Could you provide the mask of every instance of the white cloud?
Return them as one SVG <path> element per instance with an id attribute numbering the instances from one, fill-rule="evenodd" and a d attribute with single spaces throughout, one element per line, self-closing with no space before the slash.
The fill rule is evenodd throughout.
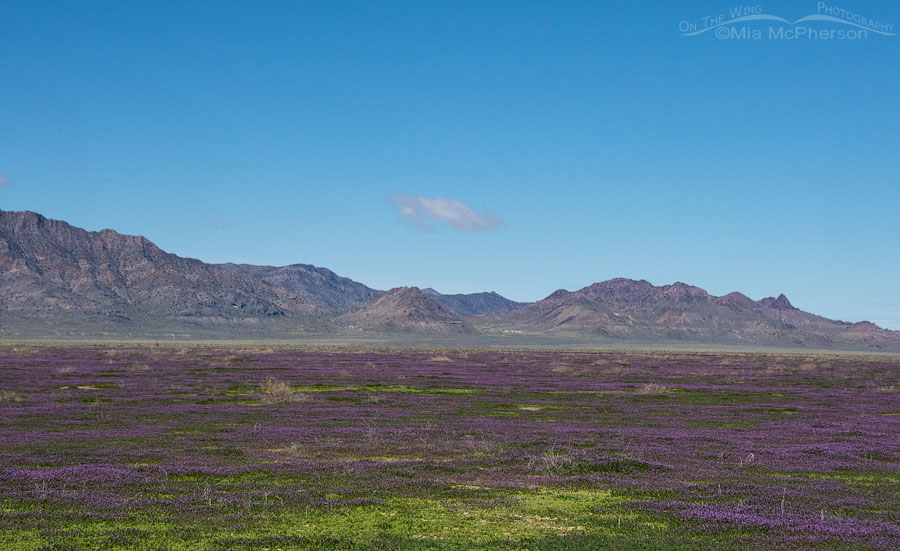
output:
<path id="1" fill-rule="evenodd" d="M 423 231 L 434 231 L 433 222 L 446 223 L 453 229 L 463 232 L 487 232 L 495 230 L 503 225 L 503 221 L 496 215 L 490 212 L 478 213 L 461 201 L 442 198 L 431 199 L 421 196 L 411 196 L 401 193 L 390 196 L 391 201 L 405 219 L 419 229 Z"/>
<path id="2" fill-rule="evenodd" d="M 9 179 L 1 172 L 0 173 L 0 188 L 7 187 L 10 185 Z"/>

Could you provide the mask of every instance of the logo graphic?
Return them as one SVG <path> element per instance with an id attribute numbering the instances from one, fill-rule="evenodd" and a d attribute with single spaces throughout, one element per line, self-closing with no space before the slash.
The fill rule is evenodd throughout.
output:
<path id="1" fill-rule="evenodd" d="M 896 37 L 894 24 L 870 18 L 862 14 L 823 2 L 816 2 L 816 13 L 793 20 L 765 12 L 761 4 L 732 7 L 727 13 L 702 17 L 694 21 L 682 20 L 678 25 L 682 36 L 693 37 L 709 33 L 721 40 L 735 39 L 752 40 L 864 40 L 874 36 Z"/>

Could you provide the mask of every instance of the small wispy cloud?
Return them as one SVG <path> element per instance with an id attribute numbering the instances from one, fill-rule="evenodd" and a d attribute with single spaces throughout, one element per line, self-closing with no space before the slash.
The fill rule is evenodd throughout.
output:
<path id="1" fill-rule="evenodd" d="M 3 172 L 0 172 L 0 188 L 7 187 L 11 184 L 9 180 Z"/>
<path id="2" fill-rule="evenodd" d="M 488 232 L 496 230 L 503 225 L 503 221 L 495 214 L 487 211 L 480 214 L 461 201 L 437 197 L 432 199 L 421 196 L 412 196 L 402 193 L 390 196 L 391 201 L 403 218 L 421 231 L 434 231 L 434 223 L 447 223 L 452 229 L 462 232 Z"/>

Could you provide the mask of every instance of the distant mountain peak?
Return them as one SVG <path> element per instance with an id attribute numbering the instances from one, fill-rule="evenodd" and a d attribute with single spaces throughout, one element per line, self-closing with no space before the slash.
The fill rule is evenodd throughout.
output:
<path id="1" fill-rule="evenodd" d="M 669 286 L 663 286 L 658 293 L 659 297 L 678 302 L 694 301 L 695 300 L 708 301 L 711 297 L 707 291 L 699 287 L 689 285 L 682 282 L 677 282 Z"/>
<path id="2" fill-rule="evenodd" d="M 341 317 L 344 322 L 360 329 L 383 332 L 450 333 L 470 333 L 470 329 L 464 322 L 461 317 L 447 309 L 416 287 L 398 287 L 385 292 L 360 308 Z"/>
<path id="3" fill-rule="evenodd" d="M 202 320 L 247 320 L 313 313 L 316 307 L 284 290 L 197 260 L 166 253 L 143 236 L 125 235 L 110 229 L 92 232 L 29 211 L 19 212 L 0 212 L 0 310 L 48 317 L 65 315 L 68 319 L 86 315 L 88 319 L 124 321 L 134 319 L 191 321 Z"/>
<path id="4" fill-rule="evenodd" d="M 773 304 L 774 307 L 781 309 L 796 309 L 791 303 L 783 293 L 778 296 Z"/>
<path id="5" fill-rule="evenodd" d="M 330 270 L 308 264 L 294 264 L 279 267 L 229 263 L 220 265 L 225 268 L 246 274 L 274 286 L 283 288 L 299 297 L 314 303 L 331 313 L 342 314 L 355 310 L 383 292 L 373 289 L 348 278 L 339 276 Z"/>
<path id="6" fill-rule="evenodd" d="M 493 291 L 467 294 L 442 294 L 428 288 L 422 291 L 445 308 L 461 316 L 478 316 L 488 314 L 498 314 L 508 312 L 522 306 L 522 304 L 508 299 Z"/>
<path id="7" fill-rule="evenodd" d="M 401 297 L 416 298 L 423 293 L 421 289 L 415 286 L 400 286 L 391 289 L 384 293 L 385 296 L 394 296 Z"/>
<path id="8" fill-rule="evenodd" d="M 726 295 L 713 299 L 718 303 L 729 307 L 736 310 L 750 308 L 756 304 L 756 302 L 740 292 L 731 292 Z"/>
<path id="9" fill-rule="evenodd" d="M 755 301 L 740 293 L 734 292 L 721 297 L 712 296 L 704 289 L 681 282 L 656 287 L 645 280 L 617 278 L 593 284 L 573 292 L 558 290 L 542 301 L 526 305 L 499 318 L 498 325 L 501 329 L 566 334 L 599 334 L 607 337 L 655 341 L 673 339 L 698 342 L 824 346 L 864 346 L 878 348 L 900 348 L 900 332 L 884 330 L 872 324 L 852 324 L 831 320 L 799 310 L 783 295 Z"/>
<path id="10" fill-rule="evenodd" d="M 778 310 L 799 310 L 795 308 L 784 294 L 779 294 L 778 298 L 769 297 L 765 298 L 760 301 L 760 304 Z"/>

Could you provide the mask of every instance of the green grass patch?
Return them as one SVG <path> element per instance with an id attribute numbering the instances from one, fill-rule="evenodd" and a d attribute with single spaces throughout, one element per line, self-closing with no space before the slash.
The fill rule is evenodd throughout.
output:
<path id="1" fill-rule="evenodd" d="M 0 536 L 0 546 L 11 551 L 49 549 L 169 549 L 173 550 L 204 549 L 324 549 L 358 550 L 369 549 L 449 549 L 453 550 L 506 549 L 545 549 L 590 550 L 602 548 L 678 550 L 690 548 L 687 542 L 674 538 L 668 521 L 631 512 L 622 507 L 629 499 L 604 490 L 540 490 L 512 492 L 490 488 L 459 486 L 457 498 L 441 499 L 422 497 L 392 497 L 356 505 L 342 505 L 342 494 L 326 494 L 323 506 L 312 508 L 289 507 L 265 499 L 242 511 L 219 510 L 215 503 L 192 522 L 179 522 L 159 511 L 135 511 L 117 519 L 96 519 L 70 511 L 57 511 L 53 530 L 4 530 Z"/>
<path id="2" fill-rule="evenodd" d="M 299 392 L 336 392 L 347 391 L 377 393 L 404 393 L 424 395 L 478 395 L 484 393 L 484 389 L 472 388 L 452 388 L 430 387 L 418 387 L 387 385 L 368 385 L 362 386 L 340 385 L 308 385 L 292 386 L 293 390 Z"/>

